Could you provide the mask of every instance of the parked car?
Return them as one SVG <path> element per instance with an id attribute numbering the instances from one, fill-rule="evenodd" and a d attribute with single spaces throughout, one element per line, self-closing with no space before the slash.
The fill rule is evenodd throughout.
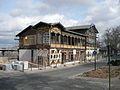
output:
<path id="1" fill-rule="evenodd" d="M 120 60 L 112 60 L 111 59 L 110 64 L 114 66 L 119 66 L 120 64 Z"/>

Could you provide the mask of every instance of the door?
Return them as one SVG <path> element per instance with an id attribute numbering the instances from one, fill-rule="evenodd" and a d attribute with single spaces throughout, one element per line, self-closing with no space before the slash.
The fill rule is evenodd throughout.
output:
<path id="1" fill-rule="evenodd" d="M 66 54 L 64 53 L 62 53 L 62 64 L 65 62 L 66 58 Z"/>

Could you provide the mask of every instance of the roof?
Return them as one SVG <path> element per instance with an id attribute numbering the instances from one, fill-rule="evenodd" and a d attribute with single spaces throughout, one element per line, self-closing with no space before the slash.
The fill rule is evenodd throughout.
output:
<path id="1" fill-rule="evenodd" d="M 81 34 L 82 30 L 84 33 L 85 31 L 91 29 L 89 28 L 94 28 L 97 34 L 98 32 L 98 31 L 95 26 L 96 25 L 93 24 L 89 25 L 84 25 L 78 26 L 66 27 L 66 30 L 71 31 L 78 31 L 79 30 Z"/>
<path id="2" fill-rule="evenodd" d="M 16 36 L 20 36 L 21 35 L 27 31 L 31 29 L 32 29 L 32 27 L 34 26 L 30 25 L 29 26 L 16 35 Z"/>
<path id="3" fill-rule="evenodd" d="M 58 26 L 60 28 L 65 29 L 65 27 L 59 22 L 57 23 L 50 23 L 51 26 Z"/>
<path id="4" fill-rule="evenodd" d="M 50 24 L 45 22 L 40 22 L 36 24 L 32 27 L 35 28 L 36 28 L 42 25 L 45 25 L 50 26 Z"/>
<path id="5" fill-rule="evenodd" d="M 63 30 L 66 32 L 72 33 L 73 34 L 82 36 L 86 37 L 86 35 L 79 33 L 72 31 Z"/>
<path id="6" fill-rule="evenodd" d="M 17 36 L 21 36 L 22 35 L 29 30 L 32 30 L 32 28 L 35 29 L 43 25 L 47 25 L 48 27 L 52 27 L 56 26 L 60 28 L 61 28 L 61 30 L 72 33 L 79 35 L 77 34 L 81 35 L 85 36 L 86 35 L 82 35 L 87 31 L 85 30 L 89 30 L 90 28 L 94 28 L 95 32 L 98 33 L 97 29 L 96 29 L 95 25 L 91 24 L 92 25 L 85 25 L 77 26 L 67 27 L 65 28 L 60 22 L 54 23 L 38 22 L 40 23 L 38 23 L 33 26 L 31 25 L 26 28 L 16 35 Z"/>
<path id="7" fill-rule="evenodd" d="M 58 26 L 59 28 L 66 29 L 64 27 L 60 22 L 56 23 L 50 23 L 40 22 L 38 23 L 33 26 L 31 25 L 26 28 L 16 35 L 17 36 L 21 36 L 21 35 L 29 30 L 33 29 L 31 28 L 35 29 L 43 25 L 47 25 L 49 27 L 54 26 Z"/>
<path id="8" fill-rule="evenodd" d="M 66 27 L 66 30 L 70 30 L 83 29 L 88 29 L 92 26 L 90 25 L 81 25 L 83 26 L 78 26 Z"/>
<path id="9" fill-rule="evenodd" d="M 60 28 L 64 28 L 64 27 L 60 22 L 54 23 L 48 23 L 44 22 L 40 22 L 38 23 L 32 27 L 35 28 L 36 28 L 42 25 L 46 25 L 50 27 L 53 26 L 59 26 Z"/>

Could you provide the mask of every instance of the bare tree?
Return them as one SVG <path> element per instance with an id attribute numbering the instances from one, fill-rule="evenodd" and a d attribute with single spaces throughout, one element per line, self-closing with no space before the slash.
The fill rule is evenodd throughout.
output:
<path id="1" fill-rule="evenodd" d="M 120 49 L 120 26 L 113 28 L 111 28 L 107 29 L 104 35 L 104 39 L 103 39 L 105 44 L 108 45 L 109 43 L 110 47 L 111 45 L 112 51 L 113 49 L 116 54 Z"/>

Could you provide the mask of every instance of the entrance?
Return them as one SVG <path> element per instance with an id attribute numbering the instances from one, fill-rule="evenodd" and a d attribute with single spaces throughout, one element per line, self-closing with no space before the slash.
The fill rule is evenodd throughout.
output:
<path id="1" fill-rule="evenodd" d="M 42 56 L 38 56 L 38 65 L 43 65 L 43 57 Z"/>
<path id="2" fill-rule="evenodd" d="M 73 54 L 71 54 L 71 61 L 73 61 Z"/>
<path id="3" fill-rule="evenodd" d="M 65 61 L 66 59 L 66 53 L 62 53 L 62 63 L 61 61 L 62 65 Z"/>

